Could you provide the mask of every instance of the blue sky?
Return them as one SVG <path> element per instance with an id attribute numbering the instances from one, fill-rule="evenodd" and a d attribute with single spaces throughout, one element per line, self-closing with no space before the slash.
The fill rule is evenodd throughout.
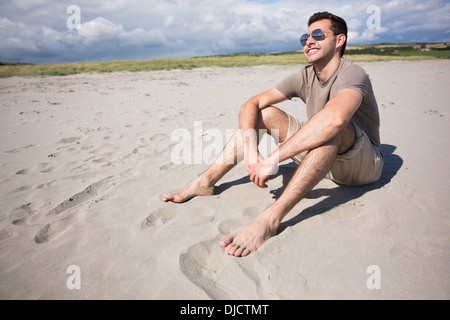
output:
<path id="1" fill-rule="evenodd" d="M 40 63 L 56 63 L 82 61 L 131 60 L 142 60 L 154 58 L 176 58 L 245 52 L 269 52 L 300 50 L 299 37 L 307 28 L 308 18 L 315 12 L 328 11 L 343 17 L 349 26 L 348 44 L 361 44 L 387 42 L 403 43 L 410 42 L 450 42 L 450 1 L 436 0 L 361 0 L 357 1 L 343 0 L 316 1 L 284 0 L 74 0 L 11 0 L 0 2 L 0 61 Z M 77 12 L 67 10 L 73 4 L 80 9 L 78 22 L 73 15 Z"/>

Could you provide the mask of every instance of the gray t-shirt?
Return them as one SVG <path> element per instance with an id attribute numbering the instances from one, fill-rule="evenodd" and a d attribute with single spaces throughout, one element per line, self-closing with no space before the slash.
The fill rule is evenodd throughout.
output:
<path id="1" fill-rule="evenodd" d="M 308 119 L 324 108 L 325 104 L 331 99 L 340 91 L 344 89 L 354 89 L 360 92 L 363 96 L 362 103 L 353 116 L 351 122 L 356 125 L 366 133 L 373 144 L 380 147 L 380 137 L 379 130 L 380 122 L 378 106 L 373 91 L 369 77 L 363 69 L 347 59 L 341 59 L 339 67 L 326 83 L 321 84 L 315 73 L 313 65 L 307 65 L 297 72 L 289 76 L 277 84 L 275 88 L 285 95 L 289 99 L 296 97 L 301 98 L 306 105 Z"/>

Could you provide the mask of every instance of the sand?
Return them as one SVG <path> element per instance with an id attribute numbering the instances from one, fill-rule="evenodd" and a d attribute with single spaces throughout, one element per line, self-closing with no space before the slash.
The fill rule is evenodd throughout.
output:
<path id="1" fill-rule="evenodd" d="M 270 204 L 280 193 L 297 166 L 290 161 L 282 162 L 279 172 L 270 180 L 268 189 L 260 189 L 249 181 L 244 165 L 239 165 L 222 179 L 213 197 L 198 197 L 182 205 L 161 202 L 161 193 L 178 190 L 208 167 L 208 162 L 175 164 L 172 151 L 181 143 L 172 135 L 181 128 L 207 147 L 208 130 L 223 133 L 236 128 L 239 108 L 249 97 L 273 86 L 300 66 L 266 66 L 243 68 L 212 68 L 132 73 L 86 74 L 61 77 L 0 78 L 0 299 L 450 299 L 450 204 L 449 139 L 450 60 L 360 63 L 370 76 L 380 108 L 382 145 L 385 156 L 385 167 L 380 182 L 368 186 L 349 188 L 324 180 L 286 216 L 279 234 L 244 259 L 227 256 L 219 245 L 220 238 L 239 229 Z M 305 120 L 304 104 L 297 99 L 278 105 L 284 110 Z M 199 123 L 202 130 L 197 138 L 194 133 Z"/>

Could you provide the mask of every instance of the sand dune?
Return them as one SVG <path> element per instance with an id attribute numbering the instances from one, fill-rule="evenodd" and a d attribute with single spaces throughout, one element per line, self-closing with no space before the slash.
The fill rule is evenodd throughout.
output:
<path id="1" fill-rule="evenodd" d="M 260 189 L 250 182 L 242 164 L 223 178 L 213 197 L 199 197 L 181 205 L 161 202 L 161 193 L 179 189 L 208 167 L 208 162 L 174 164 L 172 152 L 177 144 L 172 135 L 178 128 L 194 133 L 194 122 L 202 121 L 202 135 L 195 137 L 208 146 L 208 129 L 216 129 L 223 133 L 236 128 L 239 108 L 249 97 L 271 87 L 299 67 L 293 66 L 266 66 L 246 68 L 212 68 L 134 73 L 86 74 L 62 77 L 0 78 L 0 299 L 361 299 L 450 299 L 450 281 L 448 270 L 450 263 L 450 205 L 446 191 L 450 188 L 449 157 L 450 60 L 434 61 L 362 63 L 372 80 L 382 119 L 381 134 L 385 165 L 380 182 L 364 187 L 341 187 L 325 179 L 285 217 L 279 234 L 245 259 L 228 257 L 218 243 L 221 238 L 239 229 L 279 196 L 297 166 L 286 161 L 269 182 L 269 189 Z M 306 119 L 302 101 L 295 100 L 279 104 L 283 109 L 299 118 Z M 69 289 L 70 266 L 78 266 L 80 289 Z M 369 289 L 370 266 L 378 266 L 380 289 Z"/>

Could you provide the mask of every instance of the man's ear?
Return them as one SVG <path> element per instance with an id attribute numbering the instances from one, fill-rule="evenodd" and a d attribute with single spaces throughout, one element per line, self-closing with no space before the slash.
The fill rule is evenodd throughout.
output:
<path id="1" fill-rule="evenodd" d="M 346 42 L 346 38 L 345 34 L 340 34 L 336 36 L 336 48 L 339 53 L 340 51 L 340 55 L 341 57 L 343 56 L 342 47 Z"/>
<path id="2" fill-rule="evenodd" d="M 337 37 L 336 48 L 339 48 L 343 46 L 346 40 L 346 38 L 345 34 L 341 34 L 337 35 Z"/>

